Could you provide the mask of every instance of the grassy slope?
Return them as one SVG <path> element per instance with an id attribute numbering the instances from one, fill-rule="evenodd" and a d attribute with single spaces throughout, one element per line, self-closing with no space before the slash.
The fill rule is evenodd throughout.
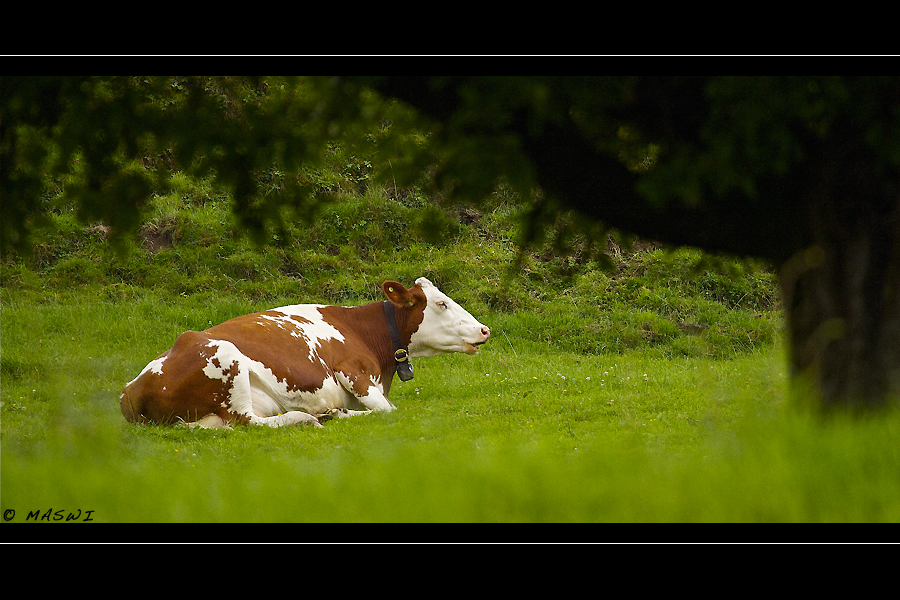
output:
<path id="1" fill-rule="evenodd" d="M 398 203 L 373 193 L 328 207 L 317 225 L 297 225 L 283 248 L 256 249 L 233 230 L 224 197 L 202 183 L 181 181 L 172 194 L 157 199 L 148 216 L 148 230 L 174 241 L 174 247 L 155 254 L 134 247 L 123 257 L 109 251 L 98 232 L 86 233 L 63 211 L 56 216 L 61 232 L 39 239 L 33 259 L 2 266 L 2 422 L 0 510 L 14 509 L 20 522 L 30 510 L 92 510 L 97 521 L 877 521 L 900 519 L 896 418 L 823 425 L 786 407 L 779 313 L 772 275 L 734 262 L 693 273 L 699 253 L 654 251 L 625 256 L 611 273 L 585 267 L 567 278 L 568 257 L 527 256 L 521 273 L 510 278 L 515 233 L 511 209 L 500 200 L 471 225 L 438 214 L 438 244 L 425 244 L 422 205 L 413 197 Z M 116 403 L 120 387 L 186 329 L 198 329 L 245 312 L 298 301 L 353 303 L 375 300 L 380 282 L 390 277 L 407 283 L 425 274 L 493 329 L 495 338 L 477 357 L 443 356 L 417 361 L 415 381 L 394 386 L 395 413 L 331 422 L 323 429 L 205 431 L 130 426 L 120 417 Z"/>

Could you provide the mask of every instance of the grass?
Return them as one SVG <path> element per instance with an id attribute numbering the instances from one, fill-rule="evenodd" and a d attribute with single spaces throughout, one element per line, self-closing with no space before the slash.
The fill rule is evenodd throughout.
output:
<path id="1" fill-rule="evenodd" d="M 33 373 L 4 388 L 4 396 L 21 394 L 4 409 L 4 431 L 15 431 L 17 441 L 4 440 L 3 508 L 76 507 L 93 510 L 97 521 L 446 521 L 619 520 L 615 513 L 597 512 L 590 501 L 572 504 L 562 482 L 605 456 L 681 456 L 708 434 L 710 414 L 726 423 L 747 407 L 713 408 L 714 399 L 688 390 L 698 376 L 713 390 L 724 390 L 737 372 L 746 372 L 746 364 L 725 370 L 721 361 L 649 360 L 639 354 L 611 357 L 588 357 L 563 353 L 546 354 L 523 348 L 486 348 L 478 357 L 448 356 L 419 360 L 415 381 L 395 386 L 396 413 L 332 422 L 322 430 L 241 428 L 228 432 L 132 426 L 118 416 L 116 385 L 141 366 L 108 365 L 90 355 L 97 336 L 86 335 L 81 341 L 66 340 L 72 330 L 62 329 L 48 340 L 71 362 L 35 365 L 39 355 L 21 355 L 19 373 Z M 114 305 L 70 310 L 71 320 L 99 327 Z M 330 514 L 284 510 L 296 506 L 334 506 Z M 120 316 L 124 324 L 143 312 L 140 303 Z M 745 360 L 762 368 L 763 355 Z M 47 322 L 59 318 L 50 310 Z"/>
<path id="2" fill-rule="evenodd" d="M 89 301 L 82 304 L 4 305 L 3 435 L 0 510 L 14 509 L 19 522 L 32 511 L 91 509 L 94 522 L 113 522 L 624 522 L 893 521 L 900 518 L 900 451 L 896 450 L 897 417 L 865 422 L 839 420 L 824 424 L 787 406 L 782 352 L 777 344 L 730 358 L 667 356 L 639 351 L 592 355 L 548 349 L 535 341 L 500 333 L 475 357 L 451 355 L 418 360 L 415 380 L 393 386 L 397 412 L 329 422 L 322 430 L 241 428 L 226 432 L 134 426 L 120 418 L 116 401 L 120 387 L 180 329 L 194 327 L 207 310 L 190 302 L 169 307 L 146 298 L 131 302 Z M 227 302 L 212 313 L 237 309 Z"/>
<path id="3" fill-rule="evenodd" d="M 824 425 L 772 400 L 785 396 L 781 354 L 775 349 L 730 360 L 683 358 L 647 358 L 639 353 L 588 357 L 566 353 L 503 352 L 500 343 L 475 357 L 449 356 L 419 360 L 415 380 L 394 386 L 398 412 L 331 422 L 322 430 L 241 428 L 230 431 L 139 427 L 125 423 L 116 412 L 116 390 L 103 389 L 121 378 L 115 370 L 84 369 L 81 376 L 56 378 L 30 399 L 23 387 L 20 408 L 4 406 L 4 431 L 13 430 L 17 439 L 3 438 L 2 510 L 15 509 L 19 522 L 34 510 L 91 509 L 97 522 L 473 522 L 669 522 L 896 521 L 900 516 L 896 418 L 865 422 L 839 421 Z"/>
<path id="4" fill-rule="evenodd" d="M 206 183 L 180 178 L 177 195 L 161 196 L 148 214 L 148 227 L 171 232 L 173 246 L 153 254 L 135 244 L 123 256 L 111 252 L 101 237 L 75 224 L 64 210 L 56 216 L 59 228 L 36 242 L 34 255 L 0 264 L 0 509 L 16 523 L 89 511 L 94 522 L 887 522 L 900 520 L 900 417 L 894 413 L 875 419 L 819 419 L 789 402 L 774 276 L 751 263 L 710 263 L 697 251 L 627 253 L 607 272 L 582 263 L 571 273 L 571 258 L 528 254 L 517 277 L 507 275 L 515 253 L 512 210 L 500 203 L 471 224 L 455 221 L 451 212 L 435 218 L 439 235 L 421 230 L 417 208 L 369 192 L 323 208 L 326 218 L 311 227 L 297 226 L 285 244 L 260 250 L 232 230 L 224 196 Z M 323 428 L 205 430 L 131 425 L 121 417 L 116 400 L 122 387 L 184 330 L 197 330 L 247 312 L 302 301 L 354 304 L 377 299 L 379 282 L 390 277 L 409 283 L 420 274 L 428 276 L 493 330 L 492 341 L 476 356 L 442 356 L 418 360 L 415 379 L 391 389 L 397 412 L 331 421 Z M 594 536 L 598 532 L 564 530 L 562 536 Z"/>

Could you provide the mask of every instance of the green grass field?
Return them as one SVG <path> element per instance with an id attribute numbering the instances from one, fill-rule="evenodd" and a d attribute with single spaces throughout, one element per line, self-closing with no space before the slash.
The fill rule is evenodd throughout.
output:
<path id="1" fill-rule="evenodd" d="M 72 311 L 84 328 L 81 332 L 61 331 L 42 340 L 55 349 L 33 374 L 3 385 L 2 511 L 14 510 L 16 523 L 28 520 L 28 513 L 90 511 L 93 522 L 623 522 L 896 521 L 900 516 L 898 420 L 820 422 L 786 407 L 783 361 L 777 346 L 732 359 L 644 357 L 641 352 L 593 356 L 541 349 L 499 336 L 477 356 L 445 356 L 418 360 L 416 379 L 393 387 L 397 412 L 329 422 L 324 428 L 204 430 L 130 425 L 117 412 L 118 387 L 140 367 L 136 358 L 121 364 L 97 354 L 103 342 L 98 335 L 116 312 L 122 323 L 141 314 L 135 306 L 103 304 Z"/>
<path id="2" fill-rule="evenodd" d="M 176 232 L 173 246 L 155 254 L 135 246 L 118 256 L 61 210 L 57 232 L 37 241 L 34 257 L 4 262 L 0 298 L 0 510 L 8 522 L 86 520 L 97 522 L 888 522 L 900 520 L 900 417 L 893 413 L 869 419 L 823 418 L 805 413 L 789 400 L 779 308 L 773 275 L 746 263 L 701 263 L 698 252 L 652 250 L 625 255 L 607 272 L 585 263 L 564 274 L 566 257 L 527 256 L 519 273 L 509 275 L 515 252 L 511 215 L 500 206 L 475 223 L 461 224 L 446 216 L 446 238 L 431 244 L 416 238 L 416 208 L 379 197 L 352 198 L 329 208 L 328 219 L 295 233 L 302 243 L 257 250 L 230 229 L 227 213 L 210 200 L 198 207 L 196 189 L 180 198 L 160 197 L 149 222 Z M 426 275 L 493 330 L 492 339 L 477 356 L 449 355 L 416 360 L 416 378 L 391 389 L 397 412 L 330 421 L 324 428 L 201 430 L 131 425 L 120 416 L 117 402 L 121 387 L 187 329 L 200 329 L 247 312 L 295 302 L 359 303 L 376 300 L 380 282 L 391 277 L 409 284 L 419 275 Z M 401 248 L 373 225 L 392 219 L 405 237 Z M 561 535 L 580 539 L 604 533 L 563 530 Z"/>

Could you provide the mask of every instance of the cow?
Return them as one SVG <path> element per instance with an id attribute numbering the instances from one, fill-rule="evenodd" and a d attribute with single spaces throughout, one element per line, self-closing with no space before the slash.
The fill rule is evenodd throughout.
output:
<path id="1" fill-rule="evenodd" d="M 172 348 L 151 361 L 138 376 L 126 385 L 120 397 L 120 410 L 129 422 L 167 424 L 183 422 L 192 426 L 221 427 L 233 424 L 280 426 L 306 424 L 321 427 L 327 419 L 396 409 L 387 398 L 395 372 L 405 381 L 414 375 L 409 359 L 453 352 L 476 354 L 490 336 L 490 330 L 426 279 L 420 276 L 409 290 L 396 281 L 387 281 L 381 286 L 387 300 L 353 307 L 302 304 L 286 306 L 234 318 L 202 331 L 187 331 L 177 338 Z"/>

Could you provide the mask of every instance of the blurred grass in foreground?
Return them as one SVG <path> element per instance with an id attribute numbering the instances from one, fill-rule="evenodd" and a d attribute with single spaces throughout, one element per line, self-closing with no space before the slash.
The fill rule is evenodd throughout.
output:
<path id="1" fill-rule="evenodd" d="M 394 386 L 398 412 L 330 422 L 323 430 L 240 428 L 228 432 L 133 426 L 124 422 L 117 410 L 116 366 L 95 374 L 75 368 L 67 376 L 59 372 L 43 390 L 47 412 L 37 419 L 9 404 L 9 393 L 24 393 L 30 382 L 16 381 L 17 392 L 4 385 L 1 510 L 15 510 L 14 522 L 23 522 L 31 511 L 90 509 L 96 522 L 626 522 L 630 521 L 721 522 L 879 522 L 900 520 L 900 417 L 895 414 L 876 419 L 819 419 L 786 407 L 782 355 L 777 348 L 729 360 L 648 357 L 637 353 L 609 356 L 539 353 L 496 339 L 476 357 L 447 356 L 418 360 L 416 380 Z"/>

